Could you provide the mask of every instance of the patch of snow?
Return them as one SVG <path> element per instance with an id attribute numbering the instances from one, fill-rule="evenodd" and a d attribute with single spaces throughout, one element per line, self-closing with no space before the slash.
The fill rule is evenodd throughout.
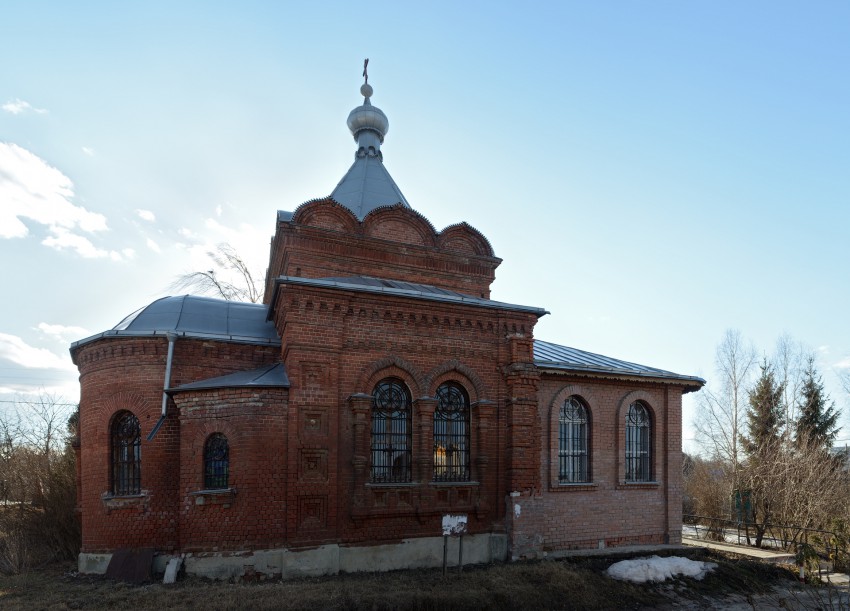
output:
<path id="1" fill-rule="evenodd" d="M 656 556 L 621 561 L 613 564 L 606 570 L 609 576 L 616 579 L 641 583 L 649 581 L 658 582 L 667 580 L 677 575 L 682 575 L 700 580 L 718 564 L 709 562 L 694 561 L 686 558 L 673 556 L 664 558 Z"/>

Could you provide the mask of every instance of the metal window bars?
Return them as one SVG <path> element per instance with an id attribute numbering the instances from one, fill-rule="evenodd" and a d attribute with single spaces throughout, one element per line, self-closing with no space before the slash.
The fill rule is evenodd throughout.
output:
<path id="1" fill-rule="evenodd" d="M 625 430 L 625 481 L 630 482 L 645 482 L 652 481 L 650 444 L 651 424 L 651 417 L 646 407 L 641 402 L 635 402 L 630 405 L 626 415 Z"/>
<path id="2" fill-rule="evenodd" d="M 396 379 L 388 379 L 379 382 L 375 389 L 372 404 L 371 451 L 371 481 L 378 483 L 406 483 L 412 480 L 410 425 L 411 402 L 410 395 L 404 383 Z"/>
<path id="3" fill-rule="evenodd" d="M 113 495 L 121 496 L 141 494 L 141 435 L 140 424 L 137 418 L 130 412 L 123 412 L 117 416 L 112 426 L 111 437 L 112 475 L 111 490 Z"/>
<path id="4" fill-rule="evenodd" d="M 229 444 L 226 436 L 220 433 L 214 433 L 207 439 L 204 449 L 204 486 L 206 490 L 226 489 L 228 486 L 229 472 Z"/>
<path id="5" fill-rule="evenodd" d="M 450 482 L 469 481 L 471 477 L 470 464 L 470 413 L 468 396 L 463 388 L 455 383 L 444 383 L 437 390 L 437 406 L 435 410 L 433 423 L 434 449 L 434 463 L 433 481 Z"/>
<path id="6" fill-rule="evenodd" d="M 559 470 L 559 483 L 583 483 L 589 481 L 588 447 L 588 415 L 585 406 L 575 397 L 570 397 L 565 400 L 559 414 L 559 444 L 558 448 Z"/>

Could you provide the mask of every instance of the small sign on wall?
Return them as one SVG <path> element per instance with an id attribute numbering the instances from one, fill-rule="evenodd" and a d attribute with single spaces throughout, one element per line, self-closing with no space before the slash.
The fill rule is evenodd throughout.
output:
<path id="1" fill-rule="evenodd" d="M 467 515 L 451 515 L 447 514 L 442 517 L 442 528 L 444 536 L 462 536 L 466 534 L 467 526 Z"/>

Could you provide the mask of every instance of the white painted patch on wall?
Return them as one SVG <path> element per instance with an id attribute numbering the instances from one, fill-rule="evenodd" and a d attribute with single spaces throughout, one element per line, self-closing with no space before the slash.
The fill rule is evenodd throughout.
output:
<path id="1" fill-rule="evenodd" d="M 519 504 L 515 504 L 514 506 L 514 510 L 515 518 L 519 518 L 521 513 L 521 507 Z"/>

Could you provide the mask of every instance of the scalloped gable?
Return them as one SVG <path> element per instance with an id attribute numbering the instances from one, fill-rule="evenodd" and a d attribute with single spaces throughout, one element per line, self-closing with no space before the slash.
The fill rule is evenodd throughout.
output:
<path id="1" fill-rule="evenodd" d="M 495 254 L 490 241 L 477 229 L 464 221 L 447 226 L 438 232 L 429 219 L 416 210 L 402 204 L 396 204 L 378 207 L 369 212 L 363 220 L 359 220 L 349 208 L 330 197 L 309 200 L 301 204 L 291 213 L 278 212 L 278 221 L 287 222 L 344 232 L 353 235 L 371 237 L 437 248 L 444 250 L 494 258 Z M 411 231 L 417 236 L 412 238 Z"/>
<path id="2" fill-rule="evenodd" d="M 488 256 L 492 257 L 495 256 L 493 249 L 488 239 L 479 231 L 464 221 L 445 227 L 438 235 L 438 245 L 447 250 L 457 250 L 461 252 L 469 252 L 469 254 Z"/>
<path id="3" fill-rule="evenodd" d="M 331 198 L 327 197 L 308 201 L 298 206 L 292 215 L 291 222 L 308 226 L 314 226 L 354 234 L 361 233 L 360 227 L 361 223 L 349 209 Z"/>
<path id="4" fill-rule="evenodd" d="M 364 219 L 362 223 L 363 235 L 369 237 L 415 245 L 433 247 L 437 246 L 437 234 L 435 228 L 424 216 L 409 208 L 397 204 L 392 206 L 382 206 L 371 211 Z"/>

